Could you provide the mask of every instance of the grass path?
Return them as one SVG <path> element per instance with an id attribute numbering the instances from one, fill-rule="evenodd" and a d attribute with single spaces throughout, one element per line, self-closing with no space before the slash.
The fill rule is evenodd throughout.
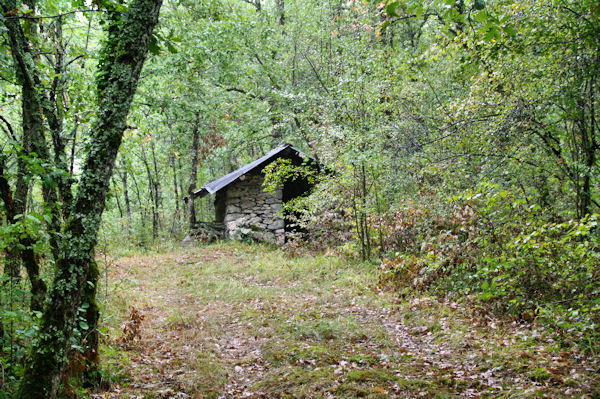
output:
<path id="1" fill-rule="evenodd" d="M 377 289 L 375 272 L 372 267 L 325 256 L 290 259 L 278 251 L 239 243 L 177 250 L 166 254 L 124 257 L 117 260 L 105 277 L 101 293 L 105 295 L 103 365 L 112 384 L 110 391 L 93 393 L 92 398 L 365 398 L 448 398 L 599 397 L 598 363 L 556 346 L 551 338 L 539 333 L 534 327 L 478 316 L 454 303 L 425 298 L 399 301 L 394 295 Z M 122 324 L 128 320 L 131 305 L 142 314 L 141 339 L 120 343 Z"/>

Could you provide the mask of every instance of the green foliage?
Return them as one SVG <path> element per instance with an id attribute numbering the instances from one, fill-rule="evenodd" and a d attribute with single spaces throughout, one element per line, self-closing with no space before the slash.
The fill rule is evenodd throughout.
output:
<path id="1" fill-rule="evenodd" d="M 597 329 L 598 238 L 595 226 L 600 199 L 598 122 L 600 9 L 593 0 L 530 0 L 333 1 L 170 1 L 149 44 L 151 54 L 130 111 L 99 235 L 103 244 L 119 253 L 169 246 L 186 235 L 191 212 L 183 200 L 199 187 L 289 141 L 326 165 L 331 174 L 319 180 L 305 167 L 277 161 L 266 168 L 266 189 L 272 190 L 286 180 L 307 178 L 317 183 L 312 195 L 285 204 L 286 217 L 300 228 L 285 244 L 291 252 L 331 250 L 380 263 L 381 282 L 408 294 L 416 289 L 429 289 L 444 294 L 471 296 L 492 310 L 523 318 L 527 313 L 591 348 Z M 126 44 L 118 42 L 127 5 L 117 1 L 95 2 L 99 12 L 78 13 L 84 2 L 40 1 L 35 11 L 20 6 L 18 16 L 65 14 L 60 19 L 39 19 L 40 30 L 23 20 L 28 41 L 34 46 L 40 91 L 47 92 L 61 126 L 54 126 L 46 113 L 41 123 L 48 137 L 56 129 L 66 146 L 62 159 L 48 159 L 18 143 L 28 128 L 21 123 L 21 76 L 13 69 L 5 18 L 0 21 L 0 108 L 4 173 L 11 188 L 21 179 L 30 190 L 25 213 L 20 211 L 12 222 L 2 217 L 0 248 L 31 247 L 41 261 L 44 276 L 53 270 L 51 240 L 60 237 L 58 224 L 71 208 L 51 205 L 43 193 L 79 178 L 84 158 L 90 152 L 90 123 L 98 117 L 95 101 L 103 95 L 112 75 L 105 67 L 124 54 Z M 215 213 L 212 196 L 195 201 L 197 220 L 212 221 Z M 194 132 L 198 132 L 199 149 L 192 148 Z"/>
<path id="2" fill-rule="evenodd" d="M 0 278 L 1 291 L 0 289 L 0 318 L 3 328 L 3 335 L 0 339 L 0 360 L 3 373 L 3 384 L 0 393 L 0 397 L 5 398 L 12 397 L 23 374 L 23 366 L 31 343 L 39 328 L 41 312 L 32 312 L 28 305 L 30 298 L 30 291 L 25 282 L 16 283 L 5 275 Z"/>
<path id="3" fill-rule="evenodd" d="M 402 217 L 410 211 L 411 219 L 396 216 L 395 231 L 403 237 L 417 237 L 421 248 L 396 238 L 401 244 L 381 265 L 380 280 L 383 285 L 390 283 L 408 293 L 414 290 L 428 289 L 440 292 L 455 292 L 473 295 L 487 307 L 530 320 L 538 315 L 541 320 L 563 332 L 568 341 L 573 340 L 586 347 L 597 338 L 598 330 L 600 284 L 597 274 L 600 251 L 597 229 L 599 215 L 593 214 L 581 220 L 571 220 L 563 222 L 549 222 L 537 204 L 531 205 L 497 186 L 481 184 L 478 189 L 455 197 L 450 200 L 453 210 L 447 219 L 434 221 L 429 213 L 415 209 L 403 210 Z"/>
<path id="4" fill-rule="evenodd" d="M 302 165 L 294 165 L 290 159 L 281 158 L 267 165 L 263 170 L 265 177 L 263 185 L 265 191 L 273 193 L 285 183 L 292 183 L 303 181 L 312 186 L 316 184 L 322 175 L 320 171 L 315 166 L 313 162 L 309 160 L 305 161 Z"/>

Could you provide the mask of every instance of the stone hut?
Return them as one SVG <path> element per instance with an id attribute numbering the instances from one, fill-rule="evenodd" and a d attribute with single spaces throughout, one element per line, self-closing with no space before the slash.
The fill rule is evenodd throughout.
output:
<path id="1" fill-rule="evenodd" d="M 204 235 L 209 238 L 243 239 L 248 238 L 254 240 L 282 244 L 285 239 L 285 233 L 291 229 L 282 214 L 283 203 L 308 192 L 311 187 L 306 180 L 298 179 L 285 183 L 273 193 L 265 192 L 263 188 L 264 176 L 262 172 L 267 165 L 280 158 L 290 159 L 294 165 L 300 165 L 309 159 L 318 168 L 318 162 L 288 143 L 273 150 L 264 156 L 224 176 L 205 185 L 194 193 L 194 198 L 200 198 L 210 194 L 215 194 L 215 222 L 200 222 L 194 228 L 193 235 Z"/>

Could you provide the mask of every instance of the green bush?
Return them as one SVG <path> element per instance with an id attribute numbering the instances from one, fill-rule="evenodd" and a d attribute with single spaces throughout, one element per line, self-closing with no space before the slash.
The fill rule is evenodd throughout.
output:
<path id="1" fill-rule="evenodd" d="M 380 282 L 392 286 L 402 292 L 427 289 L 444 295 L 453 293 L 471 296 L 490 310 L 529 320 L 536 319 L 559 332 L 566 341 L 573 340 L 588 349 L 594 350 L 600 318 L 600 238 L 597 227 L 600 215 L 594 214 L 579 220 L 555 220 L 555 215 L 546 215 L 540 206 L 519 199 L 493 185 L 483 183 L 477 189 L 452 198 L 439 209 L 451 209 L 444 217 L 439 216 L 442 212 L 429 212 L 421 209 L 402 211 L 411 217 L 397 218 L 398 211 L 383 221 L 406 220 L 402 225 L 395 225 L 391 235 L 401 245 L 389 246 L 395 250 L 385 257 L 380 268 Z"/>

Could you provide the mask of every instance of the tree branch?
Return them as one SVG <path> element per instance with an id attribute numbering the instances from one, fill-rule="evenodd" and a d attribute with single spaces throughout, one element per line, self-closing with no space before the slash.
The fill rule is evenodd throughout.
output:
<path id="1" fill-rule="evenodd" d="M 23 15 L 14 15 L 4 16 L 4 19 L 9 20 L 19 19 L 20 20 L 28 20 L 49 19 L 53 19 L 60 18 L 64 16 L 79 13 L 101 12 L 101 10 L 87 9 L 83 10 L 76 10 L 58 14 L 54 15 L 45 16 Z"/>
<path id="2" fill-rule="evenodd" d="M 18 141 L 15 135 L 11 125 L 6 118 L 5 118 L 1 115 L 0 114 L 0 119 L 6 126 L 6 128 L 3 127 L 3 129 L 7 134 L 11 140 L 12 139 L 15 143 L 16 142 Z"/>

